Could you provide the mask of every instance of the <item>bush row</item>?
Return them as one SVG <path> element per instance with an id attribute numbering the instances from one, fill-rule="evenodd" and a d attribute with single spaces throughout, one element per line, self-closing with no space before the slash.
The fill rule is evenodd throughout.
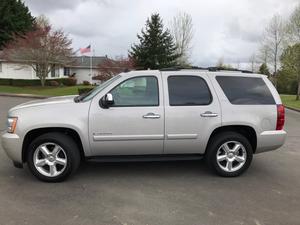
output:
<path id="1" fill-rule="evenodd" d="M 41 85 L 41 81 L 38 79 L 31 80 L 29 79 L 10 79 L 0 78 L 0 85 L 4 85 L 21 86 L 39 86 Z M 46 80 L 46 81 L 45 85 L 50 86 L 56 86 L 60 85 L 71 86 L 75 86 L 77 82 L 77 80 L 73 78 L 60 78 L 58 79 L 52 79 Z"/>
<path id="2" fill-rule="evenodd" d="M 89 87 L 85 88 L 78 88 L 78 93 L 79 95 L 90 92 L 90 91 L 94 89 L 92 88 L 87 88 Z"/>

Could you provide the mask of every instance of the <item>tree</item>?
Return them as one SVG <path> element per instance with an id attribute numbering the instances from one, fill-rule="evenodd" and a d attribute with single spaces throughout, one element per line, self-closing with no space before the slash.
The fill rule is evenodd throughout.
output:
<path id="1" fill-rule="evenodd" d="M 289 39 L 292 43 L 300 43 L 300 3 L 295 9 L 291 15 L 289 19 L 288 25 L 287 28 Z"/>
<path id="2" fill-rule="evenodd" d="M 259 73 L 262 74 L 269 76 L 270 74 L 268 67 L 266 63 L 262 63 L 260 67 L 259 68 Z"/>
<path id="3" fill-rule="evenodd" d="M 191 44 L 194 34 L 193 29 L 192 16 L 186 13 L 178 13 L 172 20 L 170 29 L 175 41 L 176 49 L 177 47 L 176 52 L 179 56 L 177 60 L 177 63 L 181 66 L 189 66 L 190 64 L 190 60 Z"/>
<path id="4" fill-rule="evenodd" d="M 216 65 L 217 68 L 222 69 L 235 69 L 229 64 L 225 64 L 224 62 L 224 58 L 222 57 L 220 57 L 217 62 Z"/>
<path id="5" fill-rule="evenodd" d="M 107 58 L 101 63 L 98 66 L 99 75 L 93 78 L 93 79 L 105 81 L 109 79 L 115 75 L 119 74 L 119 73 L 128 71 L 133 69 L 134 68 L 134 64 L 132 59 L 130 58 L 119 57 L 114 60 Z"/>
<path id="6" fill-rule="evenodd" d="M 32 30 L 33 29 L 34 19 L 31 14 L 28 8 L 24 4 L 21 0 L 1 0 L 0 3 L 0 50 L 1 48 L 2 50 L 6 43 L 7 43 L 17 36 L 19 37 L 23 35 L 28 31 Z"/>
<path id="7" fill-rule="evenodd" d="M 256 59 L 256 55 L 254 54 L 252 54 L 249 59 L 251 68 L 252 73 L 253 72 L 257 69 L 255 68 L 256 66 L 256 62 L 257 64 Z"/>
<path id="8" fill-rule="evenodd" d="M 158 14 L 152 14 L 150 19 L 148 18 L 146 22 L 146 28 L 141 30 L 141 35 L 137 35 L 139 42 L 138 44 L 133 44 L 129 52 L 129 56 L 133 59 L 137 68 L 146 69 L 157 69 L 174 66 L 176 65 L 176 61 L 179 56 L 176 52 L 176 47 L 173 38 L 170 33 L 168 29 L 164 30 L 162 20 Z"/>
<path id="9" fill-rule="evenodd" d="M 41 81 L 42 86 L 44 86 L 46 78 L 53 67 L 62 66 L 66 64 L 70 64 L 72 62 L 71 58 L 73 54 L 71 46 L 72 41 L 66 36 L 62 30 L 53 30 L 50 24 L 44 19 L 40 19 L 40 24 L 36 24 L 35 29 L 26 33 L 21 37 L 15 36 L 13 40 L 7 45 L 3 52 L 4 58 L 10 61 L 20 61 L 25 63 L 33 68 L 37 76 Z"/>
<path id="10" fill-rule="evenodd" d="M 275 14 L 266 28 L 263 42 L 263 46 L 269 57 L 270 61 L 270 62 L 273 66 L 273 72 L 274 70 L 273 76 L 274 82 L 276 87 L 276 78 L 280 56 L 282 51 L 284 34 L 284 24 L 283 24 L 281 16 L 276 14 L 276 16 Z"/>
<path id="11" fill-rule="evenodd" d="M 269 47 L 263 44 L 262 45 L 259 50 L 259 54 L 258 56 L 260 61 L 265 64 L 267 65 L 269 61 L 270 55 L 270 51 Z"/>
<path id="12" fill-rule="evenodd" d="M 299 43 L 292 46 L 288 46 L 284 51 L 281 57 L 282 69 L 290 71 L 290 73 L 297 77 L 298 86 L 296 96 L 296 100 L 299 100 L 300 92 L 300 43 Z"/>

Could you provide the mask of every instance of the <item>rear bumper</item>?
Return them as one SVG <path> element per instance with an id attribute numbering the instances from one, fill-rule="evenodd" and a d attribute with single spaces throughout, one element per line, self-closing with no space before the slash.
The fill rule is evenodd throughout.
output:
<path id="1" fill-rule="evenodd" d="M 18 163 L 21 164 L 22 162 L 22 141 L 20 137 L 16 134 L 6 133 L 8 132 L 1 134 L 1 140 L 2 146 L 8 156 L 14 163 Z"/>
<path id="2" fill-rule="evenodd" d="M 259 134 L 257 138 L 257 146 L 256 153 L 259 153 L 274 150 L 280 148 L 285 142 L 287 134 L 286 131 L 282 130 L 276 130 L 274 131 L 265 131 Z"/>

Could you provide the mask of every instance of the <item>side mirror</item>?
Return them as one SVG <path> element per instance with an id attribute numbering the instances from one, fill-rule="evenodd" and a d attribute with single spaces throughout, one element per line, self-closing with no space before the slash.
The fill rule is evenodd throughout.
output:
<path id="1" fill-rule="evenodd" d="M 101 98 L 100 102 L 100 106 L 104 108 L 108 108 L 114 104 L 114 100 L 112 95 L 111 93 L 107 93 L 104 97 Z"/>

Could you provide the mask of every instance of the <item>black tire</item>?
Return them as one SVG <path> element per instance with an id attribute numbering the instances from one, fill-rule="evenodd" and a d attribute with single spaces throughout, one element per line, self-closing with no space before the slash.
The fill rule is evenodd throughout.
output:
<path id="1" fill-rule="evenodd" d="M 73 139 L 69 136 L 65 134 L 56 132 L 51 132 L 42 135 L 33 140 L 30 144 L 28 148 L 26 157 L 28 166 L 33 175 L 37 178 L 42 181 L 49 182 L 60 182 L 66 179 L 77 170 L 80 164 L 81 159 L 79 150 L 77 145 Z M 34 155 L 37 148 L 44 143 L 53 143 L 58 145 L 62 148 L 67 159 L 62 173 L 56 176 L 52 177 L 46 176 L 39 172 L 34 164 Z"/>
<path id="2" fill-rule="evenodd" d="M 222 132 L 213 137 L 210 141 L 206 152 L 205 158 L 206 162 L 212 171 L 213 171 L 217 174 L 224 177 L 235 177 L 240 175 L 246 171 L 249 167 L 251 163 L 253 156 L 253 152 L 252 147 L 247 138 L 240 134 L 235 132 Z M 219 148 L 224 144 L 230 142 L 238 142 L 243 145 L 244 149 L 246 152 L 246 157 L 243 157 L 246 159 L 243 165 L 238 170 L 229 172 L 222 169 L 218 162 L 217 161 L 217 156 Z M 224 163 L 227 163 L 226 159 Z M 226 155 L 225 151 L 224 152 Z"/>

